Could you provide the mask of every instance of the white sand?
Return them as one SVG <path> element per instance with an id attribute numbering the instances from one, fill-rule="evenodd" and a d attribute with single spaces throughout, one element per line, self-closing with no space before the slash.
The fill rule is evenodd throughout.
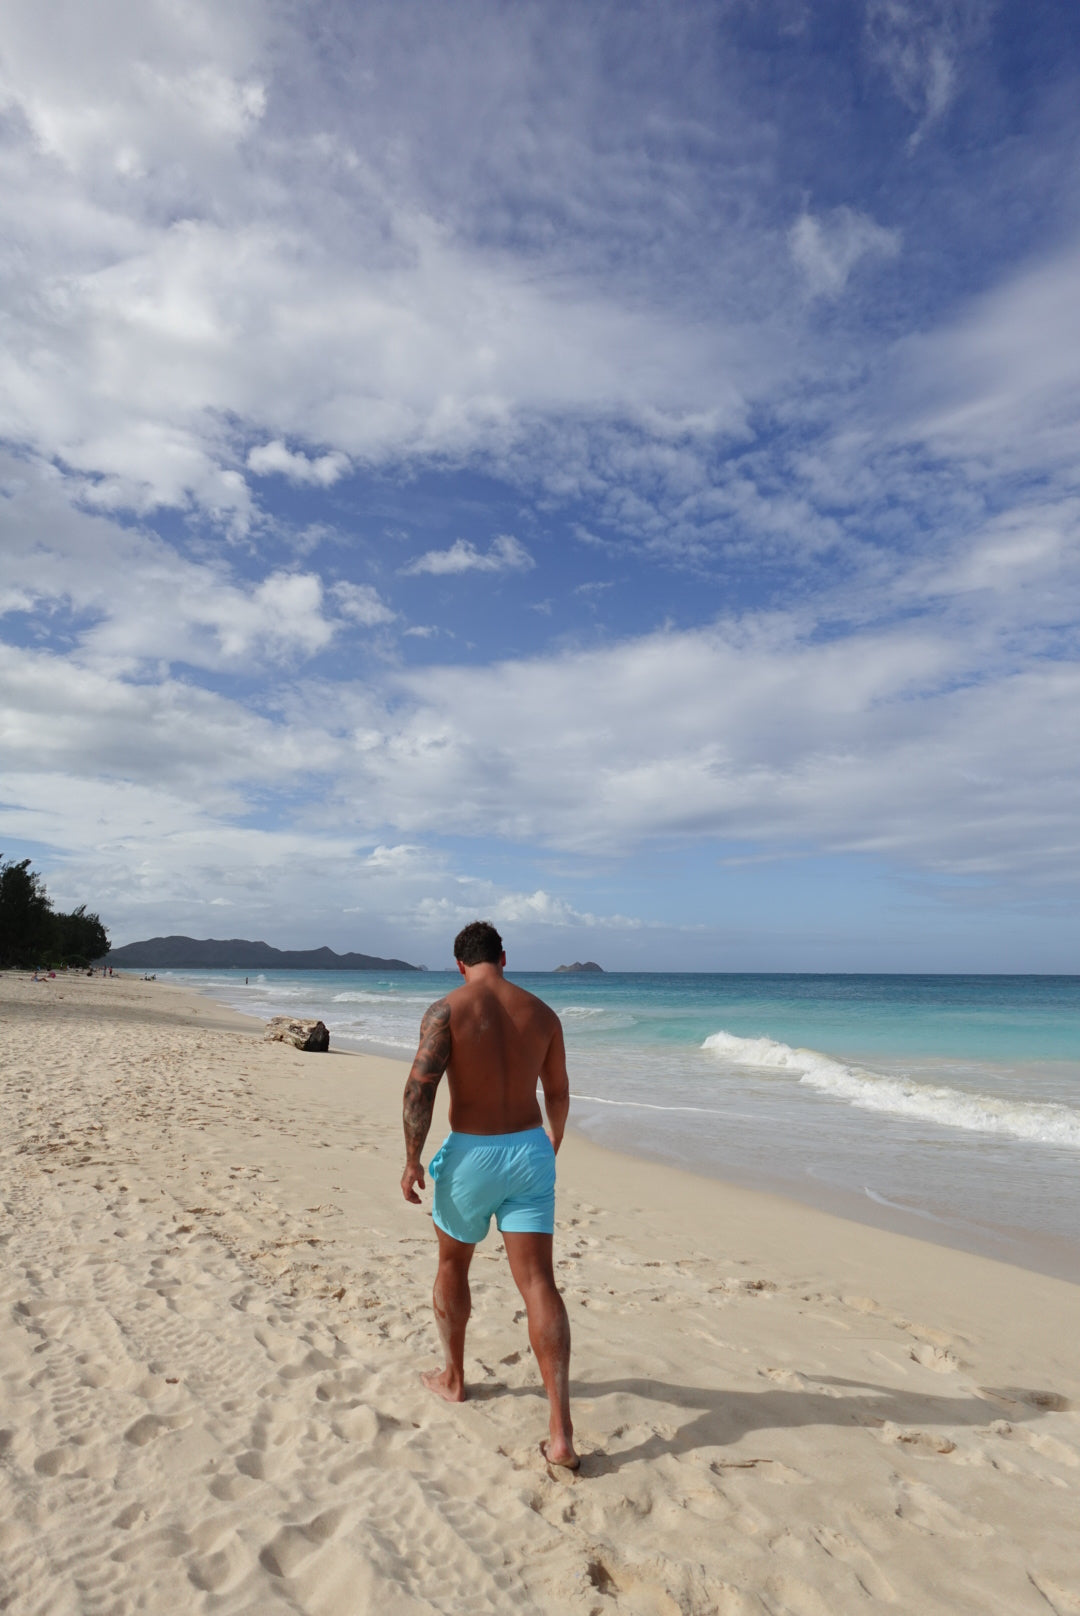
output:
<path id="1" fill-rule="evenodd" d="M 416 1371 L 437 1361 L 429 1304 L 435 1242 L 429 1218 L 399 1196 L 401 1066 L 369 1058 L 308 1055 L 257 1040 L 243 1019 L 163 984 L 78 978 L 40 985 L 0 976 L 4 1048 L 0 1305 L 0 1610 L 29 1615 L 292 1611 L 330 1616 L 529 1612 L 830 1616 L 859 1612 L 1080 1616 L 1080 1288 L 567 1141 L 560 1159 L 559 1270 L 574 1328 L 574 1407 L 585 1466 L 577 1479 L 550 1473 L 537 1452 L 547 1413 L 498 1237 L 477 1251 L 468 1369 L 473 1401 L 452 1409 L 421 1390 Z"/>

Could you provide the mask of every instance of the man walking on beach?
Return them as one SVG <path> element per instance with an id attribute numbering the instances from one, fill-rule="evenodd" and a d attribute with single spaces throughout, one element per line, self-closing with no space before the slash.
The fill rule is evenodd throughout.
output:
<path id="1" fill-rule="evenodd" d="M 465 984 L 429 1007 L 422 1019 L 419 1046 L 403 1095 L 406 1166 L 400 1183 L 406 1200 L 419 1205 L 425 1178 L 420 1156 L 430 1128 L 436 1091 L 444 1072 L 449 1076 L 451 1133 L 428 1166 L 435 1187 L 433 1215 L 440 1251 L 432 1302 L 447 1364 L 420 1377 L 429 1390 L 449 1402 L 465 1401 L 464 1340 L 471 1307 L 468 1273 L 476 1243 L 487 1236 L 492 1213 L 503 1236 L 511 1271 L 526 1306 L 530 1339 L 550 1402 L 549 1438 L 540 1448 L 550 1464 L 577 1469 L 569 1404 L 570 1327 L 553 1275 L 555 1157 L 562 1140 L 570 1103 L 562 1027 L 556 1014 L 538 998 L 505 979 L 502 940 L 492 925 L 476 920 L 456 937 L 453 951 Z M 539 1076 L 550 1132 L 544 1130 L 535 1088 Z"/>

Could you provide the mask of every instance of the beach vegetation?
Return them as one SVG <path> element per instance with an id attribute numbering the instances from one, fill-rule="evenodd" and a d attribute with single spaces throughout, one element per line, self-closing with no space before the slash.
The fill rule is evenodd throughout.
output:
<path id="1" fill-rule="evenodd" d="M 84 902 L 68 913 L 55 911 L 41 876 L 31 868 L 29 859 L 18 861 L 0 861 L 0 968 L 86 966 L 107 954 L 109 945 L 108 933 L 97 914 L 88 912 Z"/>

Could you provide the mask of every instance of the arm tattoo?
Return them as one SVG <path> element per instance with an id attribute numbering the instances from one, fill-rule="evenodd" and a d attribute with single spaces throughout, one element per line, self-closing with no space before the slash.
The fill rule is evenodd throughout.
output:
<path id="1" fill-rule="evenodd" d="M 422 1019 L 419 1046 L 405 1089 L 403 1115 L 407 1155 L 410 1160 L 418 1160 L 430 1127 L 437 1087 L 446 1069 L 451 1054 L 450 1009 L 448 1002 L 444 999 L 430 1006 Z"/>

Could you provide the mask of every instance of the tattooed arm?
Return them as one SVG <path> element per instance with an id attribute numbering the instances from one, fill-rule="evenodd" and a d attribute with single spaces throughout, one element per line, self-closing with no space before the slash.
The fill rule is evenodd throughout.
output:
<path id="1" fill-rule="evenodd" d="M 404 1091 L 403 1116 L 406 1150 L 406 1164 L 401 1183 L 405 1199 L 416 1204 L 421 1202 L 416 1188 L 424 1189 L 425 1180 L 420 1158 L 430 1127 L 437 1087 L 446 1069 L 451 1054 L 450 1007 L 445 997 L 429 1007 L 422 1019 L 419 1046 Z"/>

